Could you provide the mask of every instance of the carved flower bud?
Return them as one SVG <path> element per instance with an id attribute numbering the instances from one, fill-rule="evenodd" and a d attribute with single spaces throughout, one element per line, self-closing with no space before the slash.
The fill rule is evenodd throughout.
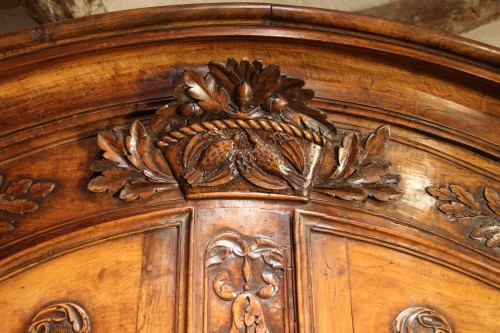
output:
<path id="1" fill-rule="evenodd" d="M 252 91 L 252 89 L 250 85 L 245 82 L 242 83 L 242 84 L 238 86 L 237 91 L 237 98 L 240 99 L 246 99 L 250 98 Z"/>
<path id="2" fill-rule="evenodd" d="M 242 83 L 242 84 L 237 87 L 236 94 L 236 100 L 238 104 L 239 109 L 242 110 L 246 107 L 248 99 L 250 99 L 250 98 L 252 94 L 252 89 L 250 85 L 245 82 Z"/>
<path id="3" fill-rule="evenodd" d="M 268 97 L 264 102 L 262 106 L 263 109 L 271 113 L 276 113 L 287 106 L 288 105 L 288 101 L 280 97 Z"/>

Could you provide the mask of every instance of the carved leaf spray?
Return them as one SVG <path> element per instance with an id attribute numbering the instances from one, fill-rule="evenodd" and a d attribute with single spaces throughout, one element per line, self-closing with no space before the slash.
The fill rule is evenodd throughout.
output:
<path id="1" fill-rule="evenodd" d="M 30 179 L 20 179 L 8 185 L 3 192 L 0 192 L 0 212 L 4 212 L 10 215 L 21 215 L 34 212 L 38 210 L 40 201 L 55 189 L 55 184 L 50 182 L 34 182 Z M 14 221 L 3 221 L 0 216 L 0 234 L 13 230 L 15 227 Z M 0 174 L 0 185 L 2 185 L 3 178 Z"/>
<path id="2" fill-rule="evenodd" d="M 476 191 L 475 195 L 458 185 L 451 185 L 440 187 L 428 187 L 426 191 L 440 201 L 438 208 L 444 214 L 449 215 L 458 220 L 467 219 L 471 219 L 477 223 L 470 235 L 472 239 L 484 241 L 486 246 L 490 248 L 496 248 L 500 247 L 500 201 L 498 193 L 494 190 L 485 186 L 483 191 Z"/>
<path id="3" fill-rule="evenodd" d="M 279 289 L 280 277 L 273 272 L 277 270 L 285 271 L 285 257 L 282 249 L 277 243 L 269 239 L 263 238 L 256 239 L 255 243 L 250 245 L 237 234 L 232 232 L 225 232 L 211 239 L 207 247 L 205 258 L 205 265 L 207 272 L 213 267 L 217 266 L 232 257 L 241 258 L 241 270 L 239 275 L 243 278 L 241 290 L 235 289 L 230 281 L 232 277 L 228 271 L 219 269 L 208 274 L 208 278 L 212 283 L 212 290 L 220 300 L 231 302 L 231 322 L 228 333 L 249 332 L 270 333 L 266 318 L 266 312 L 262 300 L 274 298 Z M 258 290 L 253 290 L 251 286 L 256 284 L 251 280 L 259 279 L 252 262 L 262 260 L 271 271 L 262 270 L 260 276 L 262 284 Z M 210 280 L 212 275 L 216 275 L 214 279 Z M 231 269 L 235 262 L 231 261 Z"/>
<path id="4" fill-rule="evenodd" d="M 390 134 L 389 126 L 380 127 L 363 140 L 355 133 L 344 135 L 340 145 L 335 146 L 336 129 L 323 112 L 308 105 L 314 94 L 313 90 L 303 88 L 305 84 L 303 80 L 282 75 L 278 65 L 264 65 L 259 61 L 243 60 L 239 62 L 231 58 L 225 63 L 209 62 L 206 77 L 187 69 L 184 74 L 185 83 L 174 90 L 175 101 L 158 110 L 152 120 L 148 129 L 136 120 L 128 130 L 118 128 L 98 134 L 98 140 L 104 159 L 94 162 L 91 169 L 102 174 L 89 181 L 88 189 L 94 192 L 119 193 L 120 199 L 129 200 L 148 197 L 158 192 L 171 190 L 180 185 L 188 198 L 202 198 L 211 193 L 243 196 L 249 192 L 275 194 L 307 200 L 311 191 L 348 200 L 361 200 L 371 197 L 384 201 L 399 199 L 403 193 L 397 186 L 401 177 L 389 174 L 390 163 L 375 160 L 386 147 Z"/>

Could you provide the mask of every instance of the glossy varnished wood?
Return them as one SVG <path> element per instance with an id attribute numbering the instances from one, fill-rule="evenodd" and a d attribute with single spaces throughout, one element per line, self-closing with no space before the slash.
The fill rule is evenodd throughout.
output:
<path id="1" fill-rule="evenodd" d="M 259 329 L 271 332 L 398 332 L 439 327 L 447 333 L 496 332 L 496 313 L 500 312 L 499 218 L 499 137 L 497 132 L 500 83 L 500 50 L 433 30 L 353 14 L 264 4 L 219 4 L 167 7 L 120 12 L 51 24 L 0 38 L 0 176 L 0 321 L 5 332 L 23 332 L 45 322 L 66 332 L 240 332 Z M 64 319 L 59 325 L 53 318 L 75 313 L 76 326 Z"/>

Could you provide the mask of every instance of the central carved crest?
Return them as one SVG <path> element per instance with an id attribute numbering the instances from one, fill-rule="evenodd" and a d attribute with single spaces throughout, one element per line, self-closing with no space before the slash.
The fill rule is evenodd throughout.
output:
<path id="1" fill-rule="evenodd" d="M 304 81 L 282 75 L 277 65 L 264 65 L 259 61 L 254 61 L 229 59 L 226 64 L 215 62 L 208 63 L 209 71 L 205 77 L 188 69 L 184 74 L 185 84 L 175 89 L 174 94 L 178 101 L 170 104 L 158 111 L 151 124 L 153 130 L 162 134 L 157 144 L 164 151 L 178 179 L 191 195 L 210 192 L 223 187 L 225 191 L 248 191 L 307 195 L 311 184 L 311 180 L 323 146 L 327 145 L 335 133 L 334 126 L 326 121 L 325 115 L 319 110 L 310 107 L 306 104 L 314 95 L 313 90 L 303 89 Z"/>
<path id="2" fill-rule="evenodd" d="M 252 193 L 307 200 L 312 189 L 318 192 L 348 200 L 362 200 L 370 196 L 385 201 L 399 198 L 403 192 L 395 187 L 401 178 L 389 174 L 389 163 L 374 160 L 385 148 L 390 135 L 389 127 L 381 127 L 362 141 L 355 132 L 337 138 L 335 126 L 328 120 L 325 113 L 308 105 L 315 92 L 305 88 L 304 80 L 282 75 L 278 65 L 263 65 L 261 61 L 237 60 L 230 58 L 226 63 L 210 62 L 205 76 L 190 70 L 184 72 L 184 84 L 174 90 L 175 101 L 158 110 L 150 123 L 150 131 L 137 121 L 128 129 L 116 128 L 111 132 L 99 133 L 98 144 L 105 152 L 105 160 L 96 161 L 92 166 L 92 170 L 103 173 L 90 182 L 88 188 L 95 192 L 120 192 L 120 198 L 127 200 L 147 197 L 159 191 L 165 191 L 179 184 L 188 198 L 199 198 L 223 196 L 244 196 Z"/>

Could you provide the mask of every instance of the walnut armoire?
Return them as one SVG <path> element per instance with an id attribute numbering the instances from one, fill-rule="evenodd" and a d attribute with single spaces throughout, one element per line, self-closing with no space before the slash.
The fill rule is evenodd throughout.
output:
<path id="1" fill-rule="evenodd" d="M 235 333 L 240 332 L 397 333 L 491 333 L 500 332 L 500 235 L 499 162 L 500 50 L 445 33 L 356 14 L 268 4 L 219 4 L 152 8 L 112 13 L 42 26 L 0 38 L 0 332 L 7 333 L 146 333 L 180 332 Z"/>

